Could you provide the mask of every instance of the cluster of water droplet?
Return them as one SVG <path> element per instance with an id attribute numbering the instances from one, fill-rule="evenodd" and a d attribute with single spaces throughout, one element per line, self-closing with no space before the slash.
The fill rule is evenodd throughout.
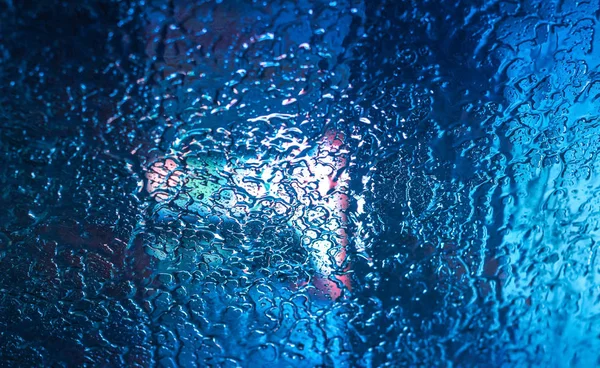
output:
<path id="1" fill-rule="evenodd" d="M 0 145 L 3 212 L 0 218 L 0 360 L 11 366 L 491 366 L 592 365 L 598 364 L 597 209 L 598 135 L 596 34 L 598 1 L 393 1 L 181 1 L 177 0 L 89 1 L 73 4 L 66 2 L 27 4 L 9 0 L 0 3 Z"/>

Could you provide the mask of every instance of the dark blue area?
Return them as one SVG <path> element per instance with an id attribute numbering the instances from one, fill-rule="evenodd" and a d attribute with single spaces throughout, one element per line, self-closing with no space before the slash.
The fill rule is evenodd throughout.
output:
<path id="1" fill-rule="evenodd" d="M 0 366 L 326 367 L 479 367 L 598 366 L 598 281 L 598 123 L 597 1 L 511 1 L 376 0 L 308 1 L 20 1 L 0 0 L 0 233 Z"/>

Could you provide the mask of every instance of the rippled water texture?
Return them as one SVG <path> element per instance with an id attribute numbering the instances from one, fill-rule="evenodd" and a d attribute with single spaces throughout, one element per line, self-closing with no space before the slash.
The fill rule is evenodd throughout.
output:
<path id="1" fill-rule="evenodd" d="M 237 1 L 233 0 L 47 1 L 0 0 L 0 367 L 14 367 L 591 367 L 600 365 L 600 240 L 599 0 L 455 0 Z"/>

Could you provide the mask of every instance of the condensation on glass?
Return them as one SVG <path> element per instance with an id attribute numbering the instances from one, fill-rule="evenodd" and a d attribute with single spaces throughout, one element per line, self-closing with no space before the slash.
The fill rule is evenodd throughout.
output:
<path id="1" fill-rule="evenodd" d="M 2 366 L 261 367 L 370 367 L 397 366 L 590 367 L 600 364 L 600 271 L 597 252 L 599 222 L 598 97 L 598 1 L 551 0 L 501 1 L 466 0 L 212 1 L 155 0 L 139 1 L 22 2 L 0 1 L 0 206 L 0 361 Z"/>

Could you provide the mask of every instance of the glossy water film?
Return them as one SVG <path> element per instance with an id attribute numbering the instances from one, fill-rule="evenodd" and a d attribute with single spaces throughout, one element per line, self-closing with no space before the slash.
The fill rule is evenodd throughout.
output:
<path id="1" fill-rule="evenodd" d="M 551 0 L 353 0 L 323 1 L 147 0 L 25 1 L 1 0 L 0 5 L 0 271 L 0 367 L 592 367 L 600 364 L 600 269 L 598 249 L 600 222 L 600 124 L 597 101 L 600 94 L 599 1 Z"/>

